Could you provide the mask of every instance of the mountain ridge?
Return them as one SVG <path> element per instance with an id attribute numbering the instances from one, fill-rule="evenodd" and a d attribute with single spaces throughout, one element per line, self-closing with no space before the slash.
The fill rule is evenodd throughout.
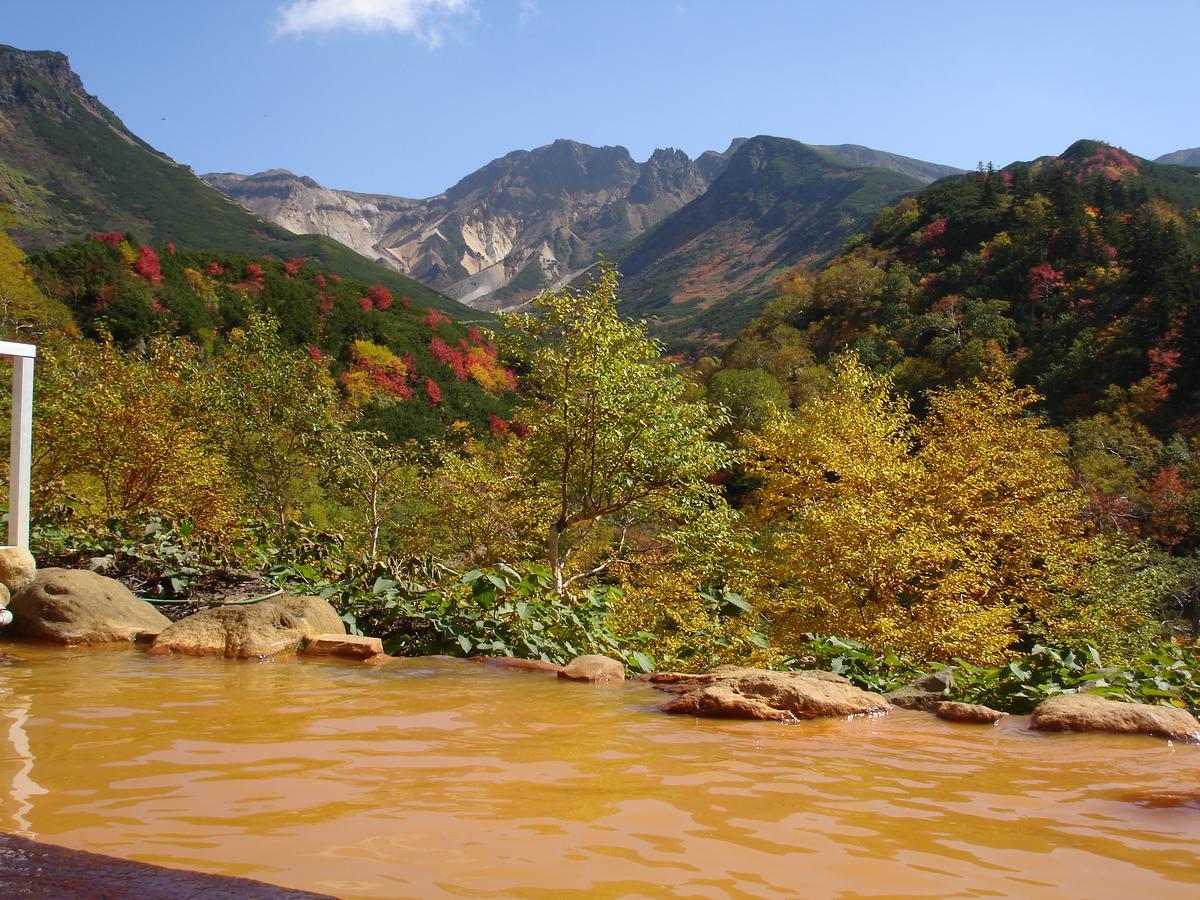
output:
<path id="1" fill-rule="evenodd" d="M 879 208 L 924 186 L 919 179 L 885 167 L 842 163 L 824 151 L 791 139 L 760 135 L 744 142 L 708 191 L 637 240 L 615 259 L 624 276 L 623 293 L 630 313 L 654 317 L 656 331 L 676 347 L 692 346 L 698 349 L 731 337 L 757 313 L 773 293 L 775 279 L 800 264 L 815 265 L 837 252 L 848 238 L 868 227 Z"/>
<path id="2" fill-rule="evenodd" d="M 417 199 L 328 188 L 305 176 L 277 169 L 251 175 L 212 172 L 203 178 L 249 209 L 297 233 L 323 233 L 475 307 L 494 308 L 517 304 L 538 290 L 567 283 L 593 264 L 598 254 L 614 255 L 709 189 L 747 139 L 735 137 L 725 151 L 708 150 L 693 159 L 676 148 L 656 148 L 644 162 L 636 162 L 624 146 L 592 146 L 564 138 L 531 150 L 513 150 L 467 175 L 438 195 Z M 848 144 L 814 146 L 814 151 L 841 163 L 896 169 L 926 184 L 961 170 Z"/>
<path id="3" fill-rule="evenodd" d="M 672 148 L 656 150 L 645 162 L 636 163 L 625 147 L 597 147 L 562 139 L 542 147 L 513 151 L 468 174 L 440 194 L 418 199 L 326 188 L 306 176 L 274 170 L 247 176 L 229 172 L 204 175 L 207 181 L 253 211 L 296 233 L 322 233 L 342 241 L 353 249 L 476 306 L 497 307 L 560 283 L 592 262 L 596 254 L 625 243 L 701 193 L 724 166 L 725 155 L 711 150 L 694 160 Z"/>
<path id="4" fill-rule="evenodd" d="M 1200 166 L 1200 147 L 1197 148 L 1183 149 L 1162 155 L 1155 160 L 1156 163 L 1191 167 Z"/>

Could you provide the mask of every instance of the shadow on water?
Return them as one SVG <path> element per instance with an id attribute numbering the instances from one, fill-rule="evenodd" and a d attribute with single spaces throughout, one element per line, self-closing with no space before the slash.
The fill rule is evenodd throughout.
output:
<path id="1" fill-rule="evenodd" d="M 86 896 L 92 898 L 145 897 L 166 898 L 235 898 L 254 897 L 266 900 L 289 900 L 293 898 L 318 898 L 326 895 L 287 889 L 248 879 L 203 874 L 155 866 L 38 842 L 13 835 L 0 834 L 0 894 L 8 896 L 68 898 Z"/>

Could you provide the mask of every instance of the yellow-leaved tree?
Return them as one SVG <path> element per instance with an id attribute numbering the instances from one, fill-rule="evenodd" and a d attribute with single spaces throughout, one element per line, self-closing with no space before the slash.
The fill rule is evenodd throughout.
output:
<path id="1" fill-rule="evenodd" d="M 632 542 L 645 543 L 650 534 L 665 545 L 684 547 L 692 536 L 704 533 L 711 548 L 718 533 L 730 541 L 731 516 L 711 478 L 732 461 L 733 453 L 713 437 L 729 419 L 722 410 L 690 398 L 692 383 L 662 359 L 662 346 L 648 336 L 644 324 L 627 320 L 619 313 L 617 272 L 603 265 L 594 280 L 583 289 L 544 293 L 530 303 L 535 313 L 505 316 L 507 348 L 519 364 L 529 403 L 515 419 L 528 436 L 522 440 L 522 467 L 533 491 L 551 502 L 544 526 L 546 557 L 556 592 L 563 593 L 573 583 L 602 574 Z M 582 551 L 595 549 L 595 535 L 607 533 L 606 550 L 582 562 Z"/>
<path id="2" fill-rule="evenodd" d="M 871 373 L 851 355 L 837 360 L 831 389 L 791 413 L 781 413 L 758 435 L 748 435 L 750 472 L 764 482 L 753 498 L 753 514 L 763 536 L 759 587 L 774 623 L 776 643 L 785 650 L 807 632 L 834 633 L 878 646 L 889 645 L 918 659 L 996 661 L 1035 624 L 1051 619 L 1061 597 L 1078 595 L 1086 578 L 1090 554 L 1080 517 L 1082 498 L 1071 482 L 1063 436 L 1027 413 L 1037 395 L 1015 385 L 995 366 L 981 381 L 930 393 L 928 416 L 918 422 L 886 377 Z"/>
<path id="3" fill-rule="evenodd" d="M 38 341 L 49 332 L 59 332 L 74 336 L 77 331 L 70 312 L 62 302 L 47 298 L 38 288 L 25 268 L 26 256 L 4 232 L 0 231 L 0 339 L 20 341 Z"/>
<path id="4" fill-rule="evenodd" d="M 200 530 L 217 530 L 234 518 L 240 502 L 223 457 L 212 449 L 209 434 L 215 428 L 204 402 L 194 348 L 188 342 L 156 338 L 145 351 L 123 351 L 104 335 L 99 342 L 73 341 L 43 346 L 35 389 L 34 479 L 35 499 L 40 506 L 72 497 L 82 516 L 98 521 L 117 516 L 135 521 L 155 513 L 194 519 Z"/>

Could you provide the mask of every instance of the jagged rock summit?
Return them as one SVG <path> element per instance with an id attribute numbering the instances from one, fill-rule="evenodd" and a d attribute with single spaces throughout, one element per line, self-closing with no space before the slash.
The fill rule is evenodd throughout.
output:
<path id="1" fill-rule="evenodd" d="M 298 234 L 320 233 L 331 237 L 465 303 L 482 308 L 504 307 L 545 287 L 559 285 L 594 263 L 597 253 L 621 246 L 704 192 L 724 167 L 737 142 L 726 153 L 707 152 L 694 160 L 677 149 L 657 149 L 646 162 L 637 163 L 623 146 L 594 147 L 568 139 L 542 147 L 511 152 L 469 175 L 443 193 L 423 200 L 335 190 L 281 169 L 248 176 L 229 173 L 210 173 L 205 179 L 250 210 Z"/>

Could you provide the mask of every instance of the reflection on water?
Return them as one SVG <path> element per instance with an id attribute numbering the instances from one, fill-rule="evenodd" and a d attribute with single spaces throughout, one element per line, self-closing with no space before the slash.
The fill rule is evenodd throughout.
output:
<path id="1" fill-rule="evenodd" d="M 147 657 L 141 650 L 66 650 L 12 644 L 17 662 L 0 668 L 0 712 L 10 724 L 0 747 L 0 829 L 21 831 L 68 847 L 344 896 L 645 896 L 712 897 L 1002 894 L 1028 896 L 1196 895 L 1200 879 L 1200 749 L 1146 738 L 1032 734 L 1018 718 L 997 727 L 954 726 L 923 714 L 898 712 L 884 719 L 778 724 L 689 720 L 650 712 L 661 696 L 642 686 L 595 688 L 456 662 L 403 662 L 380 668 L 297 659 L 268 663 Z"/>

